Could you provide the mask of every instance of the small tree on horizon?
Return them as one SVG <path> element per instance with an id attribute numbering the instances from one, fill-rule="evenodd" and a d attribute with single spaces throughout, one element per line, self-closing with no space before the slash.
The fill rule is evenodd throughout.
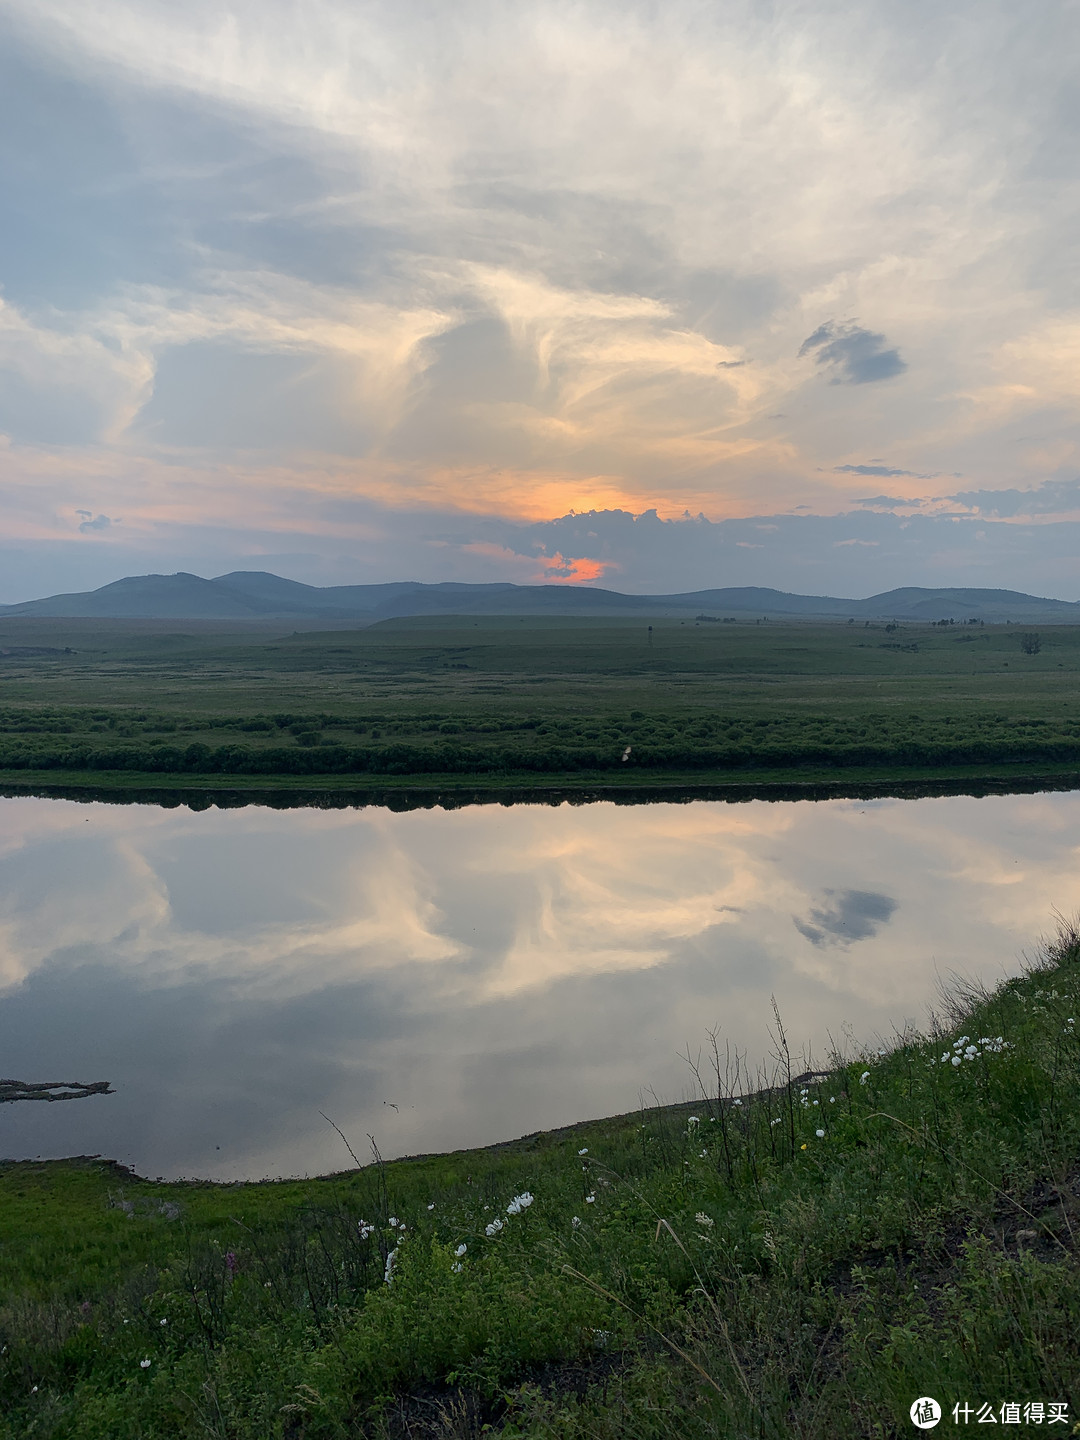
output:
<path id="1" fill-rule="evenodd" d="M 1041 649 L 1041 636 L 1036 632 L 1024 633 L 1020 638 L 1020 646 L 1023 653 L 1027 655 L 1037 655 Z"/>

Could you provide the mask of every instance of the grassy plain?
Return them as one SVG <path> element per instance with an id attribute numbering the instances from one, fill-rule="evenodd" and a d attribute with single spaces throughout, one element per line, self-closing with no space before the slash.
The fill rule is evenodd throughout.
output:
<path id="1" fill-rule="evenodd" d="M 996 992 L 956 996 L 928 1035 L 902 1035 L 891 1049 L 837 1057 L 831 1073 L 799 1077 L 778 1032 L 775 1073 L 753 1080 L 718 1065 L 698 1104 L 599 1121 L 485 1150 L 372 1165 L 326 1179 L 240 1185 L 154 1184 L 98 1160 L 4 1164 L 0 1176 L 0 1438 L 14 1440 L 331 1440 L 408 1436 L 463 1440 L 493 1431 L 520 1440 L 704 1440 L 710 1437 L 840 1440 L 911 1433 L 907 1410 L 917 1395 L 937 1396 L 951 1428 L 953 1404 L 990 1408 L 997 1424 L 1015 1403 L 1018 1430 L 1048 1429 L 1053 1405 L 1066 1417 L 1059 1434 L 1075 1434 L 1080 1398 L 1080 938 L 1072 931 Z"/>
<path id="2" fill-rule="evenodd" d="M 1038 654 L 1024 653 L 1019 626 L 868 625 L 619 619 L 434 618 L 390 620 L 367 628 L 281 633 L 288 627 L 201 622 L 117 622 L 10 619 L 0 622 L 0 781 L 124 788 L 155 783 L 176 787 L 298 785 L 335 790 L 380 786 L 569 788 L 697 786 L 933 777 L 1073 776 L 1080 767 L 1080 627 L 1043 626 Z"/>

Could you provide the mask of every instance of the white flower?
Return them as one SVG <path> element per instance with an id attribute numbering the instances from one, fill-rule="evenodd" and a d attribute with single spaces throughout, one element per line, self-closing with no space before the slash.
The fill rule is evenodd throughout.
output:
<path id="1" fill-rule="evenodd" d="M 583 1147 L 577 1152 L 579 1156 L 583 1156 L 589 1154 L 588 1147 Z"/>
<path id="2" fill-rule="evenodd" d="M 735 1098 L 733 1102 L 735 1106 L 741 1106 L 743 1102 L 742 1102 L 741 1098 Z"/>
<path id="3" fill-rule="evenodd" d="M 951 1057 L 949 1051 L 947 1051 L 941 1055 L 941 1062 L 944 1063 L 948 1061 Z"/>
<path id="4" fill-rule="evenodd" d="M 384 1275 L 384 1282 L 388 1284 L 392 1283 L 393 1271 L 397 1253 L 397 1247 L 388 1253 L 386 1260 Z"/>
<path id="5" fill-rule="evenodd" d="M 595 1201 L 595 1193 L 590 1193 L 586 1198 L 586 1204 L 593 1204 Z"/>
<path id="6" fill-rule="evenodd" d="M 958 1067 L 962 1062 L 962 1057 L 958 1054 L 953 1056 L 952 1057 L 951 1062 L 954 1067 Z"/>
<path id="7" fill-rule="evenodd" d="M 508 1206 L 506 1212 L 509 1215 L 517 1215 L 530 1206 L 533 1202 L 534 1198 L 530 1192 L 523 1192 L 522 1194 L 514 1197 Z"/>
<path id="8" fill-rule="evenodd" d="M 358 1226 L 361 1240 L 365 1240 L 373 1233 L 375 1226 L 364 1221 L 359 1221 Z"/>
<path id="9" fill-rule="evenodd" d="M 490 1238 L 496 1235 L 503 1227 L 503 1221 L 497 1217 L 485 1227 L 485 1234 Z"/>
<path id="10" fill-rule="evenodd" d="M 390 1216 L 388 1222 L 391 1227 L 396 1227 L 398 1224 L 398 1219 L 394 1216 Z"/>
<path id="11" fill-rule="evenodd" d="M 776 1117 L 770 1121 L 770 1126 L 774 1126 L 779 1123 L 781 1123 L 781 1117 Z"/>
<path id="12" fill-rule="evenodd" d="M 582 1223 L 581 1218 L 575 1215 L 573 1216 L 571 1221 L 573 1228 L 579 1228 Z"/>
<path id="13" fill-rule="evenodd" d="M 860 1084 L 865 1085 L 870 1077 L 870 1071 L 863 1071 L 860 1077 Z"/>
<path id="14" fill-rule="evenodd" d="M 160 1326 L 168 1326 L 168 1318 L 163 1318 L 159 1321 Z"/>
<path id="15" fill-rule="evenodd" d="M 467 1243 L 462 1243 L 456 1249 L 454 1253 L 459 1260 L 467 1251 Z"/>
<path id="16" fill-rule="evenodd" d="M 707 1228 L 713 1228 L 715 1221 L 704 1212 L 696 1212 L 695 1217 L 696 1223 Z"/>
<path id="17" fill-rule="evenodd" d="M 435 1206 L 434 1202 L 427 1204 L 427 1209 L 429 1212 L 434 1210 Z"/>
<path id="18" fill-rule="evenodd" d="M 831 1104 L 836 1103 L 836 1098 L 835 1096 L 831 1096 L 829 1100 L 830 1105 Z"/>
<path id="19" fill-rule="evenodd" d="M 145 1369 L 149 1368 L 152 1362 L 149 1358 L 145 1358 L 140 1361 L 140 1368 Z"/>
<path id="20" fill-rule="evenodd" d="M 464 1268 L 462 1264 L 458 1261 L 453 1263 L 451 1268 L 453 1273 L 462 1273 Z"/>
<path id="21" fill-rule="evenodd" d="M 884 1057 L 887 1052 L 883 1049 L 878 1049 L 877 1053 L 879 1057 Z"/>
<path id="22" fill-rule="evenodd" d="M 825 1134 L 825 1130 L 820 1128 L 815 1131 L 817 1138 L 824 1138 Z"/>

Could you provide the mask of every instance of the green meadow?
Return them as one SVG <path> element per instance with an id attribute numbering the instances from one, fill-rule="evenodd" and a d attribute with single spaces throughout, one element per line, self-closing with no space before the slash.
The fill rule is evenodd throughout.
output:
<path id="1" fill-rule="evenodd" d="M 1080 766 L 1080 627 L 1046 625 L 1037 633 L 1011 625 L 782 623 L 717 616 L 696 621 L 623 619 L 409 618 L 349 629 L 291 632 L 274 624 L 8 619 L 0 623 L 0 783 L 128 789 L 153 783 L 179 789 L 291 787 L 358 792 L 375 787 L 584 790 L 936 779 L 1073 777 Z"/>
<path id="2" fill-rule="evenodd" d="M 951 1431 L 954 1404 L 1072 1435 L 1080 1415 L 1080 937 L 1071 930 L 997 991 L 954 993 L 928 1031 L 834 1057 L 827 1073 L 802 1074 L 778 1020 L 772 1072 L 754 1077 L 706 1053 L 697 1065 L 701 1098 L 481 1150 L 368 1164 L 322 1179 L 251 1184 L 153 1183 L 96 1158 L 0 1166 L 0 1437 L 12 1440 L 318 1440 L 501 1436 L 585 1440 L 787 1437 L 840 1440 L 911 1433 L 907 1410 L 917 1396 L 937 1397 Z"/>

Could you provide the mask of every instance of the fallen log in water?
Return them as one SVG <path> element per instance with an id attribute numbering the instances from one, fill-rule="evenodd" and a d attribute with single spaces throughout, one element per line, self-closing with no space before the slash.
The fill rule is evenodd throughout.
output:
<path id="1" fill-rule="evenodd" d="M 78 1082 L 50 1082 L 28 1083 L 7 1079 L 0 1079 L 0 1103 L 22 1100 L 37 1100 L 54 1101 L 84 1098 L 91 1095 L 115 1093 L 107 1080 L 85 1084 Z"/>

